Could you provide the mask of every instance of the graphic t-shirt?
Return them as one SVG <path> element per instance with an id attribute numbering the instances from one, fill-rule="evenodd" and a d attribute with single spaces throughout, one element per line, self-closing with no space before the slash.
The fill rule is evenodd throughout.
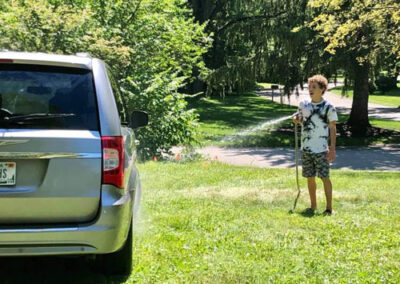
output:
<path id="1" fill-rule="evenodd" d="M 299 103 L 299 111 L 301 112 L 303 119 L 302 132 L 301 137 L 302 141 L 301 146 L 302 151 L 309 153 L 320 153 L 328 151 L 329 123 L 333 121 L 337 121 L 338 119 L 337 113 L 335 107 L 325 100 L 318 103 L 313 103 L 308 100 L 306 100 Z"/>

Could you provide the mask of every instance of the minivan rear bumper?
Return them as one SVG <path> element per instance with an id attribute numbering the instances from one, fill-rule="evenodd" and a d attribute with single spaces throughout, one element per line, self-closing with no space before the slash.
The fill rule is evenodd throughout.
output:
<path id="1" fill-rule="evenodd" d="M 29 226 L 20 225 L 16 226 L 0 226 L 0 256 L 58 255 L 79 254 L 101 254 L 114 252 L 121 248 L 126 239 L 130 226 L 135 195 L 140 194 L 140 186 L 137 187 L 135 192 L 125 192 L 125 194 L 121 194 L 123 190 L 114 187 L 110 185 L 103 185 L 102 189 L 101 204 L 97 218 L 92 223 L 76 224 L 43 226 L 45 225 Z"/>

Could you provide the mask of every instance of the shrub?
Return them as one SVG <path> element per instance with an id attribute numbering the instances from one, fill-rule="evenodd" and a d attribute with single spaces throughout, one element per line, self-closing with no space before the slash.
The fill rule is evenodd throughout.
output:
<path id="1" fill-rule="evenodd" d="M 375 82 L 372 80 L 370 80 L 368 85 L 369 93 L 371 94 L 377 91 L 377 87 Z"/>
<path id="2" fill-rule="evenodd" d="M 378 90 L 383 91 L 381 92 L 386 92 L 397 88 L 397 79 L 393 77 L 383 76 L 378 76 L 375 82 L 377 86 Z"/>

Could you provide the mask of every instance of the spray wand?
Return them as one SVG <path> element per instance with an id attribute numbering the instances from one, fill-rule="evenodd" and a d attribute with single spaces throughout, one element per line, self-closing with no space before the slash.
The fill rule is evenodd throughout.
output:
<path id="1" fill-rule="evenodd" d="M 295 156 L 296 176 L 296 180 L 297 194 L 296 198 L 294 202 L 293 208 L 289 211 L 289 213 L 293 214 L 300 196 L 301 192 L 299 184 L 298 164 L 298 154 L 299 150 L 298 139 L 298 123 L 295 123 L 294 127 L 295 137 Z M 301 114 L 298 110 L 292 117 L 295 117 L 298 122 L 301 118 Z"/>

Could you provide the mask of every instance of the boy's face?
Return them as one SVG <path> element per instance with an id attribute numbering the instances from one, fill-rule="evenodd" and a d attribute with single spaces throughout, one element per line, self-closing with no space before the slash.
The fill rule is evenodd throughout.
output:
<path id="1" fill-rule="evenodd" d="M 320 88 L 319 84 L 316 82 L 312 82 L 309 86 L 309 93 L 312 101 L 314 102 L 318 102 L 322 100 L 322 97 L 324 89 Z"/>

